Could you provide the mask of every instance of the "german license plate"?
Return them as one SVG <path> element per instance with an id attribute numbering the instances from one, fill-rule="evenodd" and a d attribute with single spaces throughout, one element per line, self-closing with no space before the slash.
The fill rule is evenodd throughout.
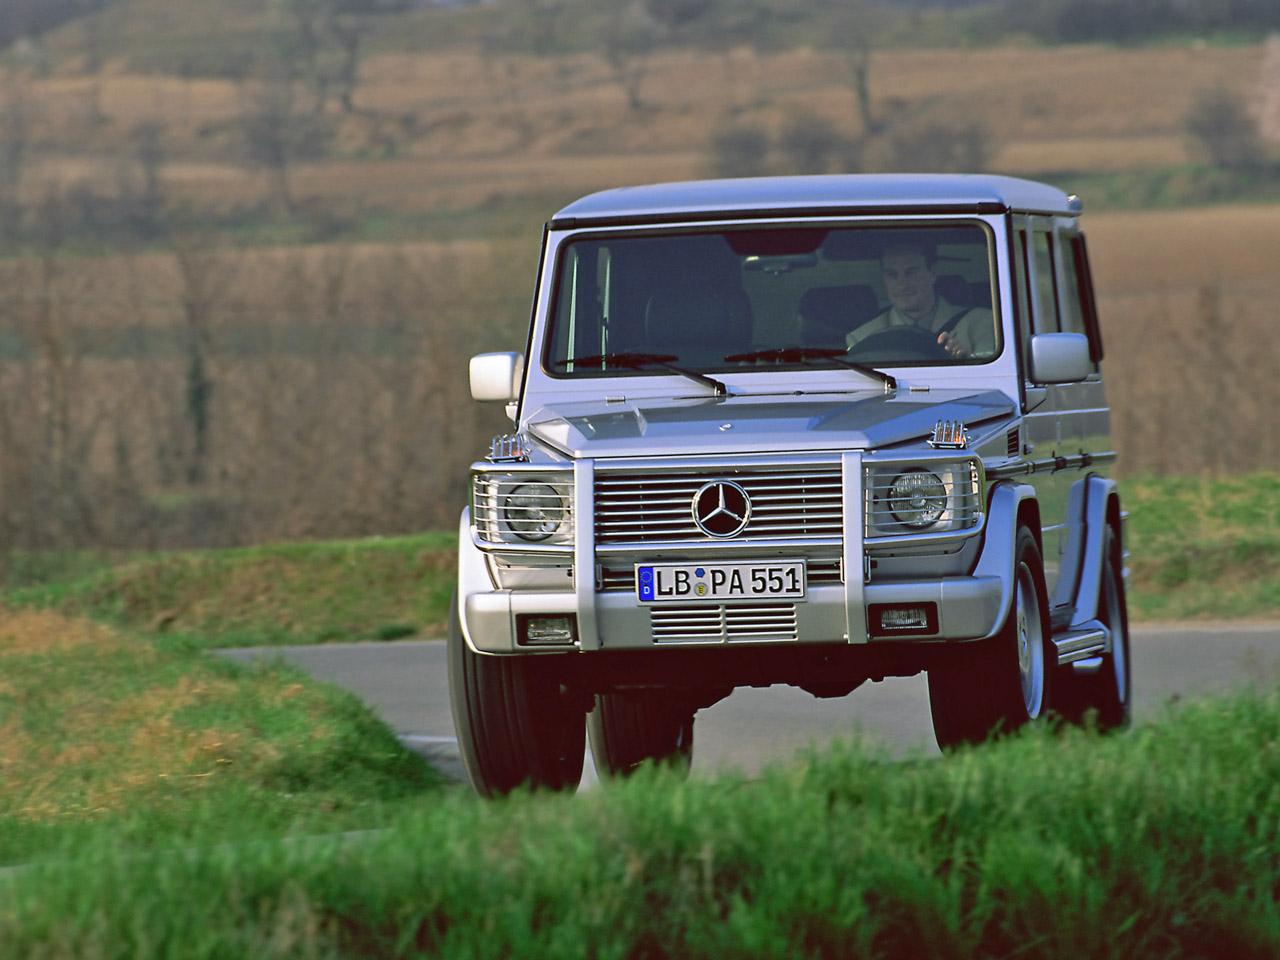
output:
<path id="1" fill-rule="evenodd" d="M 637 597 L 643 603 L 714 601 L 720 602 L 749 599 L 796 599 L 805 597 L 805 561 L 772 561 L 764 562 L 654 564 L 635 565 Z"/>

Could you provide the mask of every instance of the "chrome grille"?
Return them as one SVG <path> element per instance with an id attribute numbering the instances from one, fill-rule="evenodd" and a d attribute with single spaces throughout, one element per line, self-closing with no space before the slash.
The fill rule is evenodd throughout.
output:
<path id="1" fill-rule="evenodd" d="M 825 559 L 811 559 L 806 562 L 807 586 L 843 583 L 840 558 Z M 635 575 L 633 566 L 621 567 L 602 566 L 598 570 L 598 580 L 599 588 L 604 591 L 635 591 Z"/>
<path id="2" fill-rule="evenodd" d="M 595 534 L 597 543 L 654 543 L 709 539 L 695 524 L 692 513 L 693 496 L 707 482 L 719 479 L 732 480 L 744 488 L 751 500 L 751 518 L 739 538 L 799 539 L 841 536 L 843 519 L 841 467 L 831 464 L 812 467 L 738 468 L 700 468 L 688 471 L 635 474 L 597 473 L 595 481 Z"/>
<path id="3" fill-rule="evenodd" d="M 796 605 L 789 603 L 769 603 L 744 606 L 706 605 L 682 605 L 650 608 L 652 637 L 655 642 L 752 642 L 797 640 Z"/>

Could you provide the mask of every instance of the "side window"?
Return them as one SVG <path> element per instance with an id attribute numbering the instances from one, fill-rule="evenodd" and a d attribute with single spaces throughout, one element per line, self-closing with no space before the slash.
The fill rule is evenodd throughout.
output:
<path id="1" fill-rule="evenodd" d="M 1089 338 L 1092 358 L 1097 365 L 1103 358 L 1104 352 L 1096 301 L 1088 255 L 1086 240 L 1082 234 L 1071 237 L 1070 259 L 1075 271 L 1085 331 Z"/>
<path id="2" fill-rule="evenodd" d="M 1034 282 L 1033 286 L 1035 299 L 1034 322 L 1034 329 L 1036 333 L 1059 332 L 1061 328 L 1058 313 L 1056 290 L 1056 280 L 1053 259 L 1052 235 L 1046 232 L 1035 231 L 1032 235 L 1032 258 Z"/>
<path id="3" fill-rule="evenodd" d="M 1080 294 L 1079 276 L 1073 247 L 1061 248 L 1062 258 L 1062 281 L 1060 286 L 1061 302 L 1060 324 L 1062 332 L 1085 333 L 1086 329 L 1083 307 Z"/>
<path id="4" fill-rule="evenodd" d="M 567 358 L 589 356 L 603 352 L 607 328 L 608 310 L 609 250 L 598 243 L 585 242 L 569 247 L 564 265 L 567 284 L 560 290 L 554 348 L 555 355 Z M 570 361 L 565 367 L 566 372 L 573 372 L 573 365 Z"/>
<path id="5" fill-rule="evenodd" d="M 1029 368 L 1029 344 L 1031 333 L 1031 315 L 1028 277 L 1029 247 L 1028 234 L 1025 229 L 1019 228 L 1015 235 L 1013 254 L 1016 314 L 1018 325 L 1019 339 L 1024 359 L 1024 368 Z"/>

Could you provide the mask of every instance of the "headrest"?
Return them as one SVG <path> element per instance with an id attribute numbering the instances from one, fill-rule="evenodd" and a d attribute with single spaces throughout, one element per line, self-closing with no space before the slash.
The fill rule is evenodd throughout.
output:
<path id="1" fill-rule="evenodd" d="M 990 281 L 984 280 L 975 282 L 969 284 L 969 303 L 976 307 L 991 308 L 992 304 L 992 293 Z"/>
<path id="2" fill-rule="evenodd" d="M 969 284 L 961 277 L 957 275 L 938 275 L 935 280 L 935 292 L 953 306 L 963 307 L 972 306 Z"/>
<path id="3" fill-rule="evenodd" d="M 811 288 L 802 295 L 799 306 L 801 340 L 806 346 L 844 346 L 846 334 L 879 312 L 879 303 L 871 288 L 864 285 L 846 285 Z"/>
<path id="4" fill-rule="evenodd" d="M 727 305 L 715 291 L 704 287 L 683 287 L 664 289 L 652 295 L 646 305 L 645 318 L 646 339 L 649 349 L 661 352 L 669 348 L 692 346 L 708 346 L 719 350 L 730 338 L 730 319 Z"/>

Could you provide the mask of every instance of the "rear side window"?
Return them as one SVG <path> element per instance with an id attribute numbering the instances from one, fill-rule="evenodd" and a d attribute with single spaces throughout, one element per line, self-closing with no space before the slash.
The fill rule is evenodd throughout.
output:
<path id="1" fill-rule="evenodd" d="M 1052 240 L 1051 234 L 1038 231 L 1032 234 L 1032 257 L 1034 276 L 1033 290 L 1035 299 L 1034 328 L 1036 333 L 1061 332 L 1058 309 Z"/>
<path id="2" fill-rule="evenodd" d="M 1062 268 L 1060 327 L 1062 332 L 1086 333 L 1085 317 L 1081 296 L 1079 274 L 1073 248 L 1063 249 Z"/>
<path id="3" fill-rule="evenodd" d="M 1075 276 L 1075 285 L 1083 319 L 1084 331 L 1089 338 L 1092 358 L 1096 364 L 1103 359 L 1104 353 L 1099 318 L 1085 238 L 1081 235 L 1071 236 L 1069 254 L 1065 259 L 1070 262 Z"/>

